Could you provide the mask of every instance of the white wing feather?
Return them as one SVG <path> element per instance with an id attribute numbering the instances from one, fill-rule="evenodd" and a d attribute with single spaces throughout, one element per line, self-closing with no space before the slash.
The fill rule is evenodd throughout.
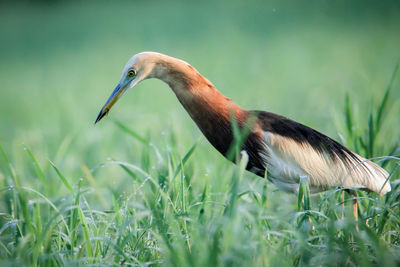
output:
<path id="1" fill-rule="evenodd" d="M 386 181 L 388 174 L 385 170 L 374 163 L 356 155 L 357 159 L 355 159 L 349 155 L 347 162 L 337 157 L 334 159 L 326 153 L 322 153 L 314 149 L 308 144 L 303 144 L 270 132 L 264 132 L 264 138 L 265 153 L 259 154 L 264 160 L 268 175 L 268 179 L 281 189 L 295 193 L 297 193 L 301 176 L 307 176 L 311 192 L 314 193 L 326 190 L 332 187 L 336 187 L 341 186 L 347 188 L 355 188 L 365 189 L 382 194 L 389 192 L 391 190 L 389 182 Z"/>

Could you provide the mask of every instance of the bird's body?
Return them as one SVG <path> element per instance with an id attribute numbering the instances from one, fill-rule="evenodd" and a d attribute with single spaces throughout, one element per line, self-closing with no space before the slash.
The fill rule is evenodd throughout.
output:
<path id="1" fill-rule="evenodd" d="M 280 188 L 286 191 L 297 193 L 301 177 L 307 177 L 311 192 L 319 192 L 334 187 L 343 187 L 353 189 L 362 189 L 383 194 L 390 191 L 390 185 L 387 181 L 388 174 L 385 170 L 374 163 L 366 160 L 332 139 L 313 129 L 282 116 L 269 112 L 244 110 L 222 94 L 204 77 L 190 65 L 184 61 L 154 52 L 145 52 L 136 55 L 128 62 L 124 70 L 119 84 L 100 113 L 96 121 L 100 120 L 107 113 L 118 97 L 141 81 L 148 78 L 157 78 L 167 83 L 171 88 L 183 106 L 208 140 L 222 155 L 227 156 L 234 139 L 232 123 L 237 123 L 239 129 L 250 128 L 241 149 L 247 152 L 249 159 L 246 169 L 264 178 L 266 170 L 268 179 Z M 134 72 L 133 78 L 129 78 L 129 72 Z"/>

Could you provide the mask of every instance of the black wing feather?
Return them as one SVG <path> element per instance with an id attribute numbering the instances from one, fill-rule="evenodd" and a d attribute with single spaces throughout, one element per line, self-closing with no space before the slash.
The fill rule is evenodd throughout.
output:
<path id="1" fill-rule="evenodd" d="M 251 111 L 251 113 L 256 113 L 263 130 L 291 139 L 300 144 L 308 144 L 315 150 L 321 153 L 327 153 L 333 161 L 341 160 L 350 168 L 355 167 L 350 165 L 350 158 L 358 163 L 360 163 L 359 159 L 352 151 L 325 135 L 309 127 L 283 116 L 264 111 Z"/>

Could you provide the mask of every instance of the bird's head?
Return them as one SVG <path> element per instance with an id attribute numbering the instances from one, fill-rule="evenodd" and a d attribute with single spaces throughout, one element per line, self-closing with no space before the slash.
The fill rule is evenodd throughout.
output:
<path id="1" fill-rule="evenodd" d="M 103 107 L 100 112 L 95 122 L 96 123 L 102 119 L 110 110 L 119 98 L 127 91 L 135 86 L 143 80 L 154 76 L 155 68 L 157 61 L 162 55 L 157 53 L 151 52 L 143 52 L 133 56 L 127 63 L 124 68 L 119 82 L 115 89 L 111 94 Z"/>

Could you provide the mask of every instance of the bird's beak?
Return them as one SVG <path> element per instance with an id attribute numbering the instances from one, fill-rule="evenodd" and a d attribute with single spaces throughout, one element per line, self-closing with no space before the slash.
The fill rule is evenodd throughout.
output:
<path id="1" fill-rule="evenodd" d="M 99 113 L 97 118 L 95 122 L 95 124 L 99 121 L 108 113 L 111 108 L 116 102 L 119 98 L 124 92 L 128 84 L 122 85 L 119 83 L 112 93 L 103 107 Z"/>

